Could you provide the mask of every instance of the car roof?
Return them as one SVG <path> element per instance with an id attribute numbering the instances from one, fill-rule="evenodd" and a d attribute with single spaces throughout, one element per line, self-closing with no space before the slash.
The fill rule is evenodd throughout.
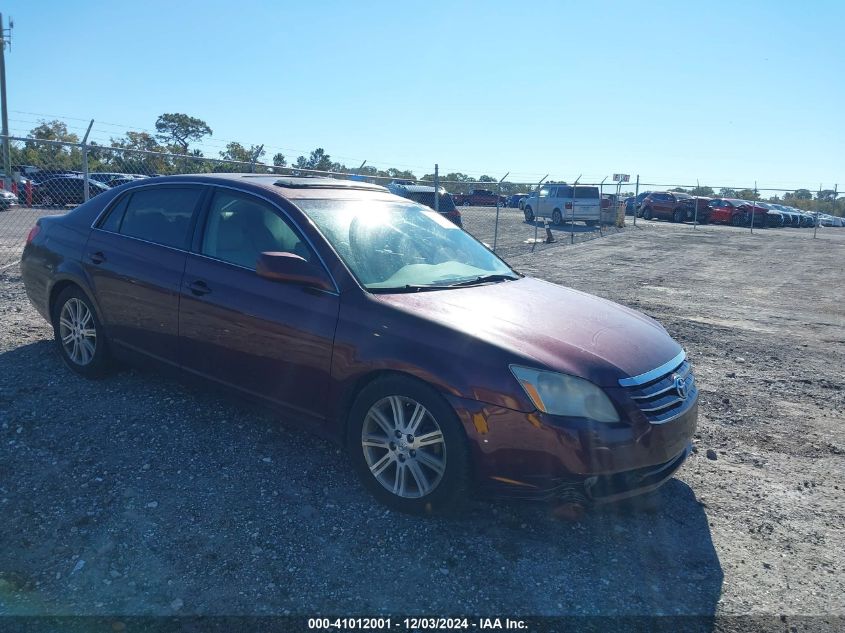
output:
<path id="1" fill-rule="evenodd" d="M 204 181 L 209 183 L 228 184 L 237 183 L 259 187 L 289 199 L 309 198 L 313 199 L 330 198 L 346 198 L 355 191 L 355 198 L 364 194 L 394 197 L 385 187 L 365 182 L 325 177 L 284 176 L 268 174 L 240 173 L 209 173 L 207 174 L 188 174 L 152 177 L 136 180 L 138 186 L 149 186 L 168 183 L 191 183 L 200 184 Z M 126 186 L 132 186 L 128 182 Z"/>

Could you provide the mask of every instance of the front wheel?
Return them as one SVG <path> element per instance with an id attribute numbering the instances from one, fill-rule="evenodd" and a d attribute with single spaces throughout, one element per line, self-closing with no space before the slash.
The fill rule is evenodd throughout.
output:
<path id="1" fill-rule="evenodd" d="M 62 359 L 69 368 L 85 377 L 96 378 L 106 374 L 112 365 L 103 329 L 89 300 L 78 287 L 68 287 L 59 295 L 53 310 L 53 324 L 55 340 Z"/>
<path id="2" fill-rule="evenodd" d="M 553 224 L 558 226 L 562 224 L 563 222 L 561 211 L 557 209 L 553 210 L 552 219 Z"/>
<path id="3" fill-rule="evenodd" d="M 351 411 L 347 434 L 347 444 L 352 464 L 365 487 L 380 501 L 395 510 L 417 514 L 429 514 L 456 508 L 465 497 L 469 486 L 469 454 L 467 441 L 456 414 L 440 394 L 424 383 L 402 376 L 392 376 L 376 380 L 361 391 Z"/>
<path id="4" fill-rule="evenodd" d="M 673 222 L 678 223 L 680 223 L 684 221 L 685 215 L 683 211 L 679 209 L 676 209 L 673 213 Z"/>
<path id="5" fill-rule="evenodd" d="M 740 227 L 745 224 L 745 220 L 743 216 L 739 214 L 734 214 L 731 219 L 731 225 L 736 227 Z"/>
<path id="6" fill-rule="evenodd" d="M 525 206 L 524 209 L 524 213 L 525 221 L 528 222 L 533 222 L 535 218 L 532 208 L 529 206 Z"/>
<path id="7" fill-rule="evenodd" d="M 653 216 L 653 215 L 652 211 L 650 207 L 646 207 L 645 209 L 644 207 L 642 214 L 642 218 L 646 220 L 651 220 Z"/>

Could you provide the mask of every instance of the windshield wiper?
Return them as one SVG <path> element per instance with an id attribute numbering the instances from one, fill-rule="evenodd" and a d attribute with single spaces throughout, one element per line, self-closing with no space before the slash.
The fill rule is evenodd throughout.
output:
<path id="1" fill-rule="evenodd" d="M 455 286 L 449 285 L 427 285 L 407 284 L 403 286 L 389 287 L 369 287 L 368 290 L 373 293 L 409 293 L 433 290 L 444 290 L 453 288 Z"/>
<path id="2" fill-rule="evenodd" d="M 511 281 L 519 279 L 519 277 L 512 274 L 488 274 L 452 283 L 447 287 L 454 287 L 465 286 L 504 281 Z"/>

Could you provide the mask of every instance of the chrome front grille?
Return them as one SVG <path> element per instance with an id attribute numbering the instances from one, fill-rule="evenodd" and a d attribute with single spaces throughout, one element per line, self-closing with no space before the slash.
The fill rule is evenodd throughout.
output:
<path id="1" fill-rule="evenodd" d="M 639 377 L 621 380 L 620 384 L 627 388 L 629 395 L 646 417 L 653 424 L 661 424 L 671 421 L 688 410 L 695 403 L 698 393 L 690 365 L 683 353 L 667 365 L 662 366 L 653 372 L 649 372 Z"/>

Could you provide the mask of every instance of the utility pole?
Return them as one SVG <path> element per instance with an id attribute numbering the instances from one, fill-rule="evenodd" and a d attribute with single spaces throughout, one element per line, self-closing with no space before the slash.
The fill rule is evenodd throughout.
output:
<path id="1" fill-rule="evenodd" d="M 7 191 L 11 190 L 11 166 L 9 136 L 6 83 L 5 60 L 5 50 L 7 42 L 11 51 L 11 37 L 14 24 L 10 19 L 8 28 L 5 27 L 2 14 L 0 14 L 0 106 L 2 110 L 2 157 L 4 176 L 4 187 Z"/>

